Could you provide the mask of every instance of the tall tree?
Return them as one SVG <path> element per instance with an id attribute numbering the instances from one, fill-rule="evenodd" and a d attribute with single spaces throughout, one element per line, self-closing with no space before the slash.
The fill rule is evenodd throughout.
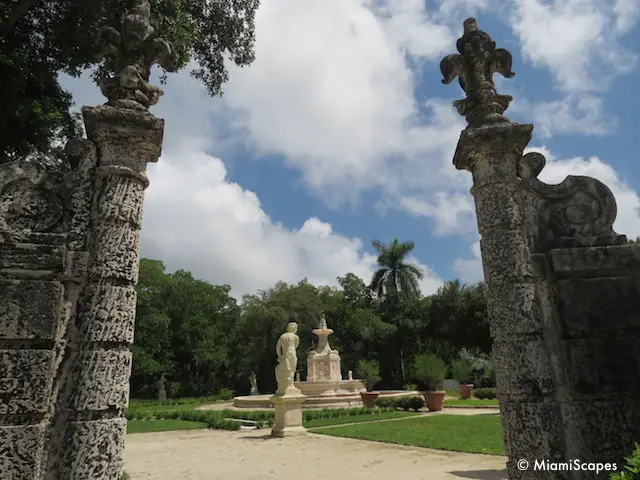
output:
<path id="1" fill-rule="evenodd" d="M 370 287 L 376 294 L 381 303 L 384 318 L 396 327 L 395 341 L 393 345 L 393 355 L 389 356 L 387 360 L 393 360 L 397 367 L 387 364 L 387 368 L 391 370 L 391 376 L 398 376 L 393 373 L 399 366 L 399 379 L 396 383 L 404 383 L 406 376 L 405 362 L 407 339 L 412 335 L 409 327 L 413 323 L 407 320 L 402 311 L 408 301 L 414 300 L 420 297 L 419 281 L 425 276 L 422 270 L 417 266 L 406 261 L 406 257 L 413 251 L 415 245 L 413 241 L 401 242 L 396 237 L 388 246 L 375 239 L 372 244 L 378 253 L 378 268 L 372 278 Z"/>
<path id="2" fill-rule="evenodd" d="M 371 283 L 371 288 L 381 300 L 393 302 L 398 300 L 402 297 L 416 297 L 420 295 L 419 280 L 424 279 L 424 274 L 418 266 L 406 262 L 406 258 L 416 246 L 413 241 L 401 242 L 396 238 L 388 246 L 375 239 L 372 244 L 378 253 L 378 268 L 374 274 Z"/>
<path id="3" fill-rule="evenodd" d="M 75 0 L 0 0 L 0 103 L 3 107 L 0 116 L 0 163 L 24 158 L 30 155 L 56 156 L 60 154 L 59 146 L 77 133 L 78 122 L 69 112 L 72 102 L 71 95 L 60 87 L 57 76 L 60 71 L 77 77 L 84 69 L 95 67 L 95 76 L 102 76 L 101 61 L 97 59 L 96 37 L 102 26 L 119 26 L 122 14 L 138 0 L 95 0 L 79 2 Z M 225 57 L 239 66 L 249 65 L 254 60 L 254 17 L 260 0 L 155 0 L 151 10 L 154 24 L 161 37 L 173 44 L 177 54 L 176 71 L 185 67 L 193 59 L 197 65 L 192 74 L 202 81 L 211 95 L 218 95 L 228 78 Z"/>
<path id="4" fill-rule="evenodd" d="M 298 334 L 300 338 L 298 365 L 297 369 L 302 372 L 306 369 L 306 357 L 304 353 L 312 347 L 312 330 L 317 327 L 318 320 L 325 308 L 318 288 L 311 284 L 306 279 L 295 285 L 289 285 L 280 281 L 271 289 L 260 291 L 255 295 L 244 296 L 242 307 L 242 315 L 237 334 L 240 341 L 236 342 L 238 348 L 234 355 L 243 369 L 241 380 L 247 378 L 251 371 L 256 371 L 259 391 L 274 391 L 276 387 L 274 369 L 277 362 L 275 347 L 278 338 L 285 330 L 287 323 L 294 321 L 299 325 Z"/>

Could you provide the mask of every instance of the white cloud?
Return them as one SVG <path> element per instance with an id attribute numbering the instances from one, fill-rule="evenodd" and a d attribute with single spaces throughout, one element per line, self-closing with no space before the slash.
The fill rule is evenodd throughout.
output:
<path id="1" fill-rule="evenodd" d="M 616 117 L 603 109 L 601 99 L 595 96 L 607 90 L 615 77 L 633 71 L 637 65 L 637 55 L 625 46 L 622 37 L 634 27 L 640 14 L 640 0 L 616 0 L 612 3 L 599 0 L 523 0 L 512 2 L 511 23 L 513 33 L 520 38 L 522 56 L 536 66 L 547 67 L 563 96 L 561 100 L 543 101 L 528 107 L 544 138 L 562 134 L 602 135 L 615 130 Z"/>
<path id="2" fill-rule="evenodd" d="M 465 122 L 452 110 L 451 103 L 432 99 L 421 106 L 414 97 L 415 79 L 407 58 L 437 60 L 453 49 L 462 24 L 461 5 L 467 4 L 479 9 L 483 3 L 476 0 L 445 2 L 440 10 L 428 11 L 421 0 L 386 0 L 382 1 L 346 0 L 272 0 L 261 5 L 256 18 L 256 61 L 250 68 L 233 70 L 223 98 L 226 113 L 230 114 L 238 133 L 259 153 L 282 155 L 288 165 L 300 171 L 304 182 L 316 195 L 332 206 L 357 201 L 359 193 L 367 189 L 380 189 L 385 203 L 402 208 L 404 196 L 418 195 L 424 203 L 435 204 L 435 193 L 449 195 L 465 182 L 464 175 L 456 175 L 450 163 L 457 138 Z M 436 175 L 444 171 L 451 183 L 438 181 Z M 449 25 L 453 18 L 456 14 L 455 35 Z"/>
<path id="3" fill-rule="evenodd" d="M 565 99 L 534 104 L 531 107 L 533 119 L 536 129 L 542 138 L 549 138 L 554 135 L 569 134 L 603 135 L 612 132 L 618 126 L 615 117 L 605 116 L 602 99 L 591 95 L 569 95 Z"/>
<path id="4" fill-rule="evenodd" d="M 476 283 L 484 279 L 483 267 L 482 266 L 480 241 L 477 241 L 472 244 L 470 248 L 472 255 L 470 258 L 456 258 L 453 265 L 453 269 L 457 276 L 463 283 L 470 284 Z"/>
<path id="5" fill-rule="evenodd" d="M 640 0 L 616 0 L 614 6 L 615 22 L 615 26 L 618 32 L 623 33 L 627 33 L 636 23 L 640 14 Z"/>
<path id="6" fill-rule="evenodd" d="M 541 0 L 520 0 L 514 8 L 511 21 L 514 33 L 520 37 L 523 56 L 535 64 L 547 67 L 560 88 L 567 92 L 584 91 L 598 91 L 607 87 L 609 80 L 617 74 L 629 72 L 636 66 L 637 56 L 620 44 L 620 35 L 627 32 L 635 23 L 637 16 L 637 1 L 618 1 L 614 9 L 600 0 L 553 0 L 549 2 Z"/>
<path id="7" fill-rule="evenodd" d="M 225 166 L 221 160 L 207 153 L 216 145 L 211 136 L 214 129 L 211 111 L 217 101 L 207 98 L 203 87 L 186 72 L 173 76 L 159 105 L 154 108 L 154 114 L 165 118 L 165 136 L 163 144 L 163 154 L 158 163 L 149 165 L 148 172 L 151 184 L 146 193 L 142 234 L 142 255 L 164 261 L 170 271 L 184 269 L 215 284 L 230 284 L 236 297 L 270 287 L 280 280 L 294 284 L 304 278 L 317 285 L 337 285 L 336 277 L 352 272 L 368 282 L 376 266 L 376 256 L 368 253 L 360 239 L 347 237 L 334 231 L 331 225 L 311 215 L 299 229 L 290 230 L 275 221 L 264 211 L 256 194 L 228 180 Z M 63 84 L 75 93 L 78 103 L 98 104 L 103 102 L 88 76 L 79 79 L 63 78 Z M 425 294 L 435 291 L 441 282 L 435 273 L 422 264 L 416 261 L 427 274 L 420 286 Z"/>

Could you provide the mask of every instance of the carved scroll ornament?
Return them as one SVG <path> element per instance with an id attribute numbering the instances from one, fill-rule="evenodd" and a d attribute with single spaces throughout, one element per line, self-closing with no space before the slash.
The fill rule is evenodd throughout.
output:
<path id="1" fill-rule="evenodd" d="M 532 234 L 534 251 L 541 252 L 554 248 L 566 248 L 622 244 L 626 242 L 626 236 L 617 234 L 612 227 L 617 215 L 616 201 L 610 189 L 603 183 L 593 178 L 584 176 L 569 176 L 561 183 L 557 185 L 546 184 L 537 178 L 546 163 L 545 156 L 536 152 L 529 152 L 522 157 L 518 166 L 518 174 L 525 188 L 524 196 L 525 206 L 528 217 L 533 224 L 529 229 Z"/>

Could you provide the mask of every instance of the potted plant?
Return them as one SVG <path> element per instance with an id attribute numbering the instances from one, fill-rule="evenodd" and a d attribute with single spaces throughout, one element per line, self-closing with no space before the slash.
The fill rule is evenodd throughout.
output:
<path id="1" fill-rule="evenodd" d="M 380 367 L 378 362 L 374 360 L 359 360 L 356 367 L 356 375 L 363 380 L 366 388 L 366 392 L 360 392 L 362 402 L 365 407 L 371 408 L 375 408 L 375 403 L 379 395 L 379 392 L 374 392 L 373 389 L 374 385 L 380 381 L 380 374 L 379 376 Z"/>
<path id="2" fill-rule="evenodd" d="M 473 391 L 474 385 L 471 381 L 473 374 L 473 368 L 470 362 L 464 359 L 458 359 L 451 363 L 451 371 L 453 378 L 459 382 L 458 389 L 461 399 L 464 400 L 470 399 Z"/>
<path id="3" fill-rule="evenodd" d="M 445 392 L 442 387 L 446 372 L 446 364 L 434 354 L 421 354 L 416 357 L 414 361 L 414 370 L 416 378 L 422 382 L 426 386 L 427 390 L 424 394 L 428 409 L 431 411 L 440 411 L 443 407 Z"/>

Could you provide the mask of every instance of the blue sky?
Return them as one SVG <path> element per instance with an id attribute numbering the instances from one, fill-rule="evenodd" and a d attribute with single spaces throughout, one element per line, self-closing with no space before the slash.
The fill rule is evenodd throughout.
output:
<path id="1" fill-rule="evenodd" d="M 453 167 L 452 158 L 459 132 L 466 125 L 450 104 L 464 95 L 456 84 L 442 86 L 438 63 L 445 54 L 454 53 L 464 18 L 475 15 L 481 28 L 513 54 L 515 79 L 496 79 L 498 90 L 516 98 L 507 114 L 512 120 L 536 125 L 530 147 L 545 153 L 548 163 L 540 178 L 556 184 L 569 174 L 594 176 L 605 182 L 617 197 L 619 213 L 615 229 L 632 237 L 640 236 L 640 168 L 634 154 L 639 143 L 637 121 L 640 99 L 637 94 L 640 0 L 523 0 L 519 2 L 496 0 L 263 0 L 257 16 L 256 62 L 246 69 L 233 68 L 223 98 L 212 99 L 186 71 L 170 77 L 164 96 L 152 112 L 166 120 L 163 157 L 148 169 L 151 185 L 147 193 L 142 238 L 142 255 L 163 260 L 170 269 L 184 268 L 211 282 L 230 284 L 236 296 L 271 286 L 278 280 L 296 282 L 305 277 L 316 284 L 335 284 L 335 278 L 351 271 L 368 280 L 376 262 L 370 240 L 412 240 L 416 242 L 415 259 L 428 272 L 421 289 L 428 295 L 444 281 L 459 278 L 468 283 L 482 278 L 470 175 Z M 74 93 L 78 105 L 94 105 L 105 102 L 86 76 L 79 79 L 62 78 L 63 84 Z"/>

